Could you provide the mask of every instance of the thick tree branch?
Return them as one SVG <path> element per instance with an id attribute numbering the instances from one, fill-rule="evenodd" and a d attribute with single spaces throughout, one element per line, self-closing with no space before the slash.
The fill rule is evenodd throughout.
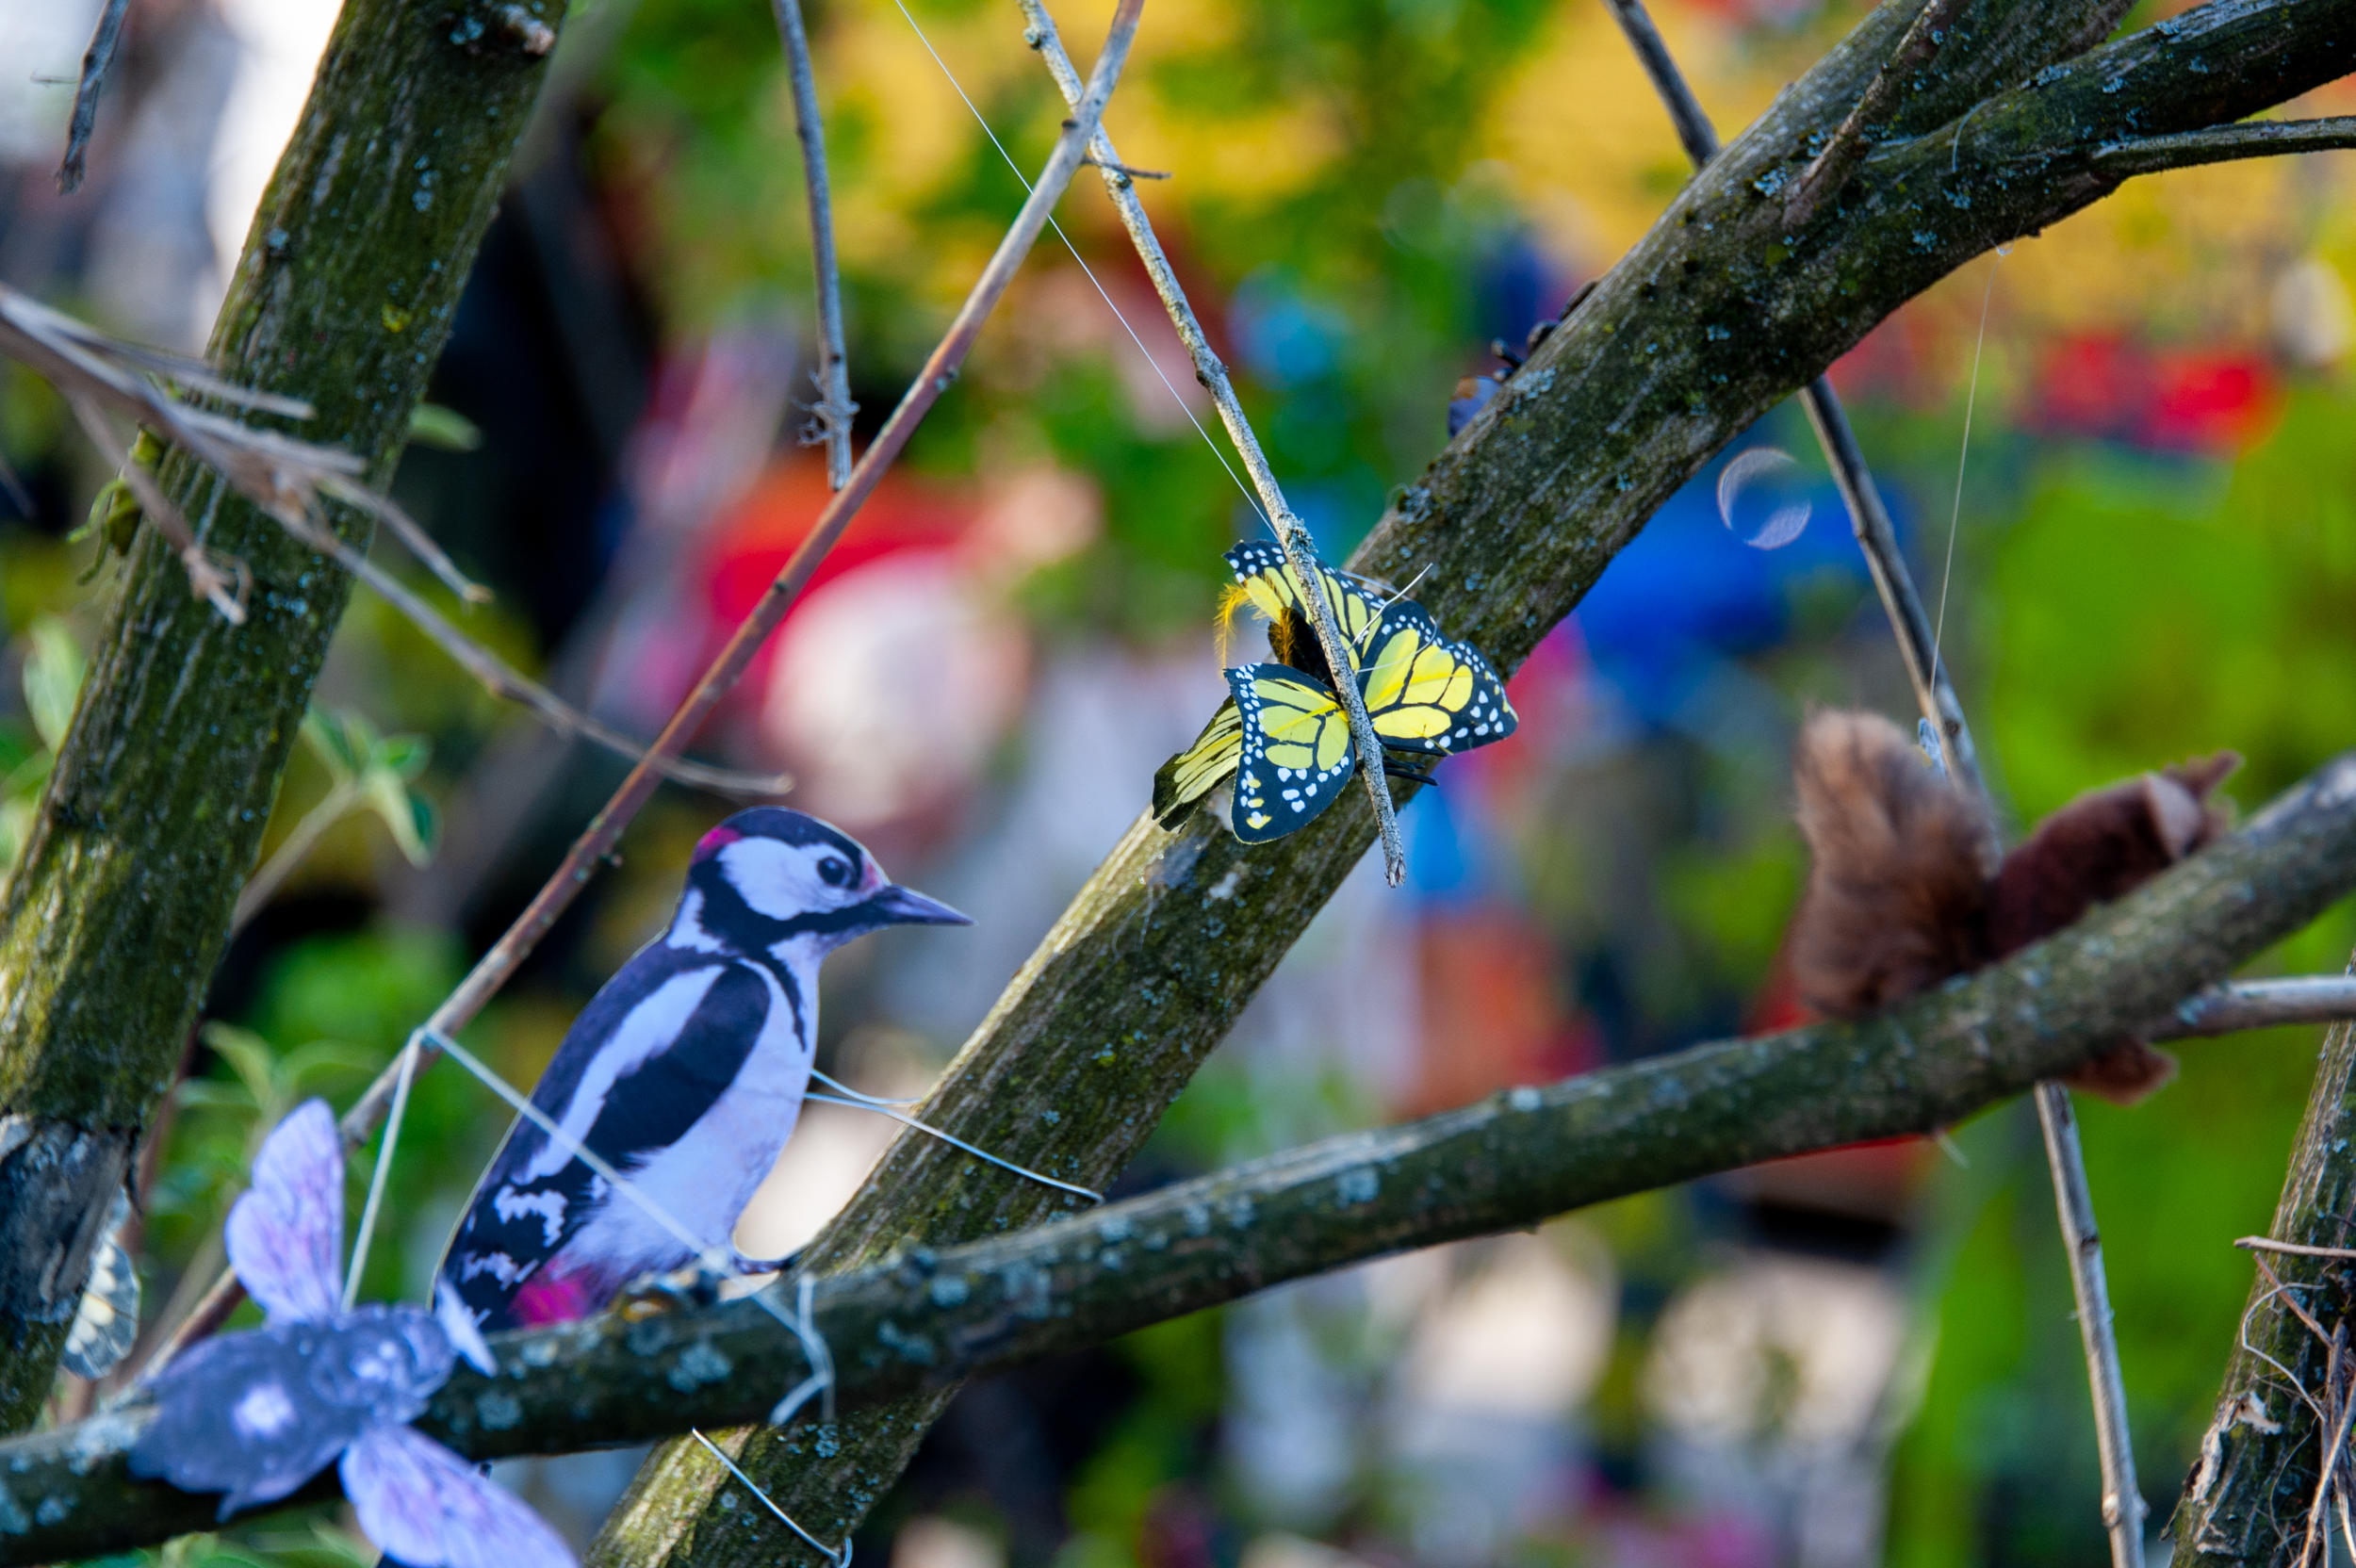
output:
<path id="1" fill-rule="evenodd" d="M 1050 1225 L 937 1253 L 917 1249 L 819 1283 L 814 1306 L 847 1405 L 947 1386 L 973 1372 L 1085 1345 L 1289 1280 L 1409 1248 L 1528 1225 L 1582 1205 L 1768 1159 L 1947 1125 L 2073 1065 L 2301 925 L 2356 883 L 2356 752 L 2335 760 L 2226 840 L 2053 939 L 1875 1019 L 1715 1043 L 1541 1087 L 1525 1087 L 1399 1127 L 1337 1137 Z M 461 1372 L 419 1425 L 472 1458 L 564 1450 L 754 1419 L 808 1371 L 795 1338 L 750 1302 L 628 1323 L 614 1317 L 496 1340 L 503 1369 L 496 1379 Z M 129 1478 L 121 1457 L 147 1417 L 141 1406 L 0 1446 L 0 1568 L 122 1549 L 206 1524 L 216 1500 Z"/>
<path id="2" fill-rule="evenodd" d="M 1931 65 L 1964 6 L 1964 0 L 1927 0 L 1892 52 L 1824 147 L 1792 183 L 1786 197 L 1784 220 L 1788 228 L 1797 229 L 1811 221 L 1825 202 L 1837 194 L 1876 143 L 1882 139 L 1906 98 L 1921 89 L 1920 75 Z"/>
<path id="3" fill-rule="evenodd" d="M 2131 135 L 2168 134 L 2238 120 L 2346 73 L 2356 60 L 2356 0 L 2220 0 L 2067 63 L 2041 70 L 2087 32 L 2089 12 L 1992 3 L 1987 45 L 1942 49 L 1938 67 L 1997 82 L 2035 79 L 1969 107 L 1969 121 L 1883 146 L 1855 176 L 1836 211 L 1787 240 L 1775 190 L 1808 160 L 1811 139 L 1838 123 L 1912 19 L 1908 3 L 1878 9 L 1705 171 L 1386 515 L 1350 564 L 1396 582 L 1430 569 L 1417 598 L 1510 670 L 1569 610 L 1653 511 L 1726 441 L 1826 367 L 1892 309 L 1975 254 L 2080 210 L 2117 184 L 2086 166 L 2090 148 Z M 1273 966 L 1372 841 L 1372 815 L 1353 796 L 1280 844 L 1247 852 L 1203 814 L 1172 835 L 1141 819 L 1114 850 L 961 1051 L 921 1114 L 961 1137 L 1066 1179 L 1100 1185 L 1117 1174 Z M 1033 1223 L 1062 1209 L 1061 1200 L 922 1139 L 901 1139 L 808 1258 L 820 1273 L 868 1264 L 913 1244 L 942 1246 Z M 807 1429 L 754 1435 L 738 1457 L 796 1520 L 825 1539 L 839 1539 L 892 1484 L 947 1396 L 936 1389 L 845 1419 L 817 1441 Z M 616 1511 L 591 1560 L 625 1565 L 814 1562 L 782 1528 L 715 1501 L 715 1465 L 664 1467 L 659 1455 Z"/>
<path id="4" fill-rule="evenodd" d="M 183 451 L 172 452 L 154 480 L 211 560 L 238 564 L 251 585 L 240 628 L 189 596 L 186 570 L 158 530 L 142 529 L 33 830 L 0 906 L 0 1429 L 28 1424 L 45 1394 L 87 1272 L 87 1244 L 120 1184 L 130 1146 L 174 1071 L 270 812 L 278 780 L 350 588 L 350 580 Z M 305 400 L 316 412 L 303 434 L 356 454 L 362 482 L 381 489 L 406 437 L 410 414 L 439 351 L 553 41 L 554 9 L 541 0 L 487 8 L 418 7 L 402 0 L 346 0 L 307 103 L 257 214 L 206 356 L 221 381 Z M 339 507 L 334 524 L 348 545 L 365 541 L 367 515 Z"/>
<path id="5" fill-rule="evenodd" d="M 1113 90 L 1134 38 L 1143 0 L 1121 0 L 1085 99 L 1059 137 L 1030 195 L 900 403 L 787 563 L 673 713 L 655 741 L 582 832 L 525 909 L 428 1019 L 417 1036 L 422 1067 L 435 1059 L 431 1038 L 456 1035 L 500 988 L 575 896 L 653 792 L 663 761 L 680 752 L 747 667 L 956 375 L 1080 165 L 1088 139 Z M 244 1297 L 236 1276 L 225 1270 L 156 1356 L 159 1363 L 219 1328 Z M 344 1115 L 339 1125 L 348 1146 L 357 1146 L 381 1122 L 406 1068 L 405 1051 Z"/>

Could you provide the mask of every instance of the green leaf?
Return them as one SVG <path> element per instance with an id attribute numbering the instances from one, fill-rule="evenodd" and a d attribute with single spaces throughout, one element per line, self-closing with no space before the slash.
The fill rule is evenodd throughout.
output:
<path id="1" fill-rule="evenodd" d="M 403 855 L 413 866 L 422 867 L 432 859 L 438 824 L 432 803 L 408 788 L 403 777 L 390 768 L 380 766 L 371 769 L 364 782 L 363 796 L 369 809 L 384 822 Z"/>
<path id="2" fill-rule="evenodd" d="M 481 430 L 463 416 L 447 406 L 420 401 L 413 409 L 410 416 L 408 437 L 411 443 L 434 449 L 465 452 L 478 449 L 484 442 Z"/>
<path id="3" fill-rule="evenodd" d="M 401 734 L 384 737 L 377 754 L 377 763 L 405 780 L 414 780 L 423 770 L 431 759 L 431 742 L 424 736 Z"/>
<path id="4" fill-rule="evenodd" d="M 64 620 L 51 614 L 35 618 L 28 630 L 31 646 L 26 655 L 23 675 L 23 691 L 34 727 L 44 745 L 53 753 L 59 749 L 68 731 L 86 671 L 86 662 L 78 643 Z"/>
<path id="5" fill-rule="evenodd" d="M 302 728 L 303 739 L 339 783 L 354 780 L 366 773 L 380 743 L 373 727 L 358 714 L 339 710 L 326 710 L 315 707 L 306 710 Z"/>
<path id="6" fill-rule="evenodd" d="M 205 1022 L 201 1032 L 205 1044 L 229 1066 L 257 1111 L 269 1106 L 274 1092 L 273 1053 L 268 1041 L 252 1032 L 217 1021 Z"/>

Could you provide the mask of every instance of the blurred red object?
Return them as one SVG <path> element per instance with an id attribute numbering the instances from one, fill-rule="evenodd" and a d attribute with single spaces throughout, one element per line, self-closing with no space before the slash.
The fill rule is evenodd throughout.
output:
<path id="1" fill-rule="evenodd" d="M 2265 434 L 2282 401 L 2278 376 L 2271 366 L 2252 354 L 2231 351 L 2156 350 L 2116 336 L 2082 335 L 2062 339 L 2047 351 L 2036 382 L 2036 425 L 2057 433 L 2114 440 L 2158 451 L 2223 455 L 2241 450 Z"/>

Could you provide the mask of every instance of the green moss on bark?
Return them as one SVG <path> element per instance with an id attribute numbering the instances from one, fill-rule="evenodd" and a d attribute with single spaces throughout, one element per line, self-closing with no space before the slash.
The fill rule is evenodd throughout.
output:
<path id="1" fill-rule="evenodd" d="M 246 625 L 234 628 L 189 593 L 183 568 L 151 528 L 141 531 L 30 840 L 0 909 L 0 1111 L 39 1123 L 135 1139 L 170 1080 L 221 953 L 237 894 L 252 869 L 296 729 L 349 594 L 348 579 L 177 453 L 163 467 L 164 485 L 216 555 L 236 558 L 250 575 Z M 307 399 L 318 412 L 301 433 L 365 455 L 374 480 L 388 478 L 529 113 L 563 7 L 547 0 L 519 5 L 347 0 L 302 119 L 267 191 L 212 338 L 212 362 L 227 380 Z M 52 1380 L 62 1327 L 0 1305 L 0 1430 L 28 1424 Z M 19 1307 L 33 1254 L 15 1245 L 0 1252 L 0 1301 Z M 49 1281 L 45 1297 L 79 1293 L 79 1277 Z M 358 543 L 366 524 L 348 515 L 337 526 Z"/>

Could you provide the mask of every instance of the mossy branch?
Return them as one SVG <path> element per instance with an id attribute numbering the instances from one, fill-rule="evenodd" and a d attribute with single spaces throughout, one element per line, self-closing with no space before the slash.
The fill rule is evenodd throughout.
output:
<path id="1" fill-rule="evenodd" d="M 349 579 L 181 451 L 156 476 L 173 513 L 189 520 L 209 558 L 238 563 L 250 582 L 242 627 L 190 596 L 188 573 L 156 528 L 142 528 L 32 832 L 0 908 L 0 1430 L 29 1425 L 50 1387 L 65 1331 L 87 1277 L 89 1250 L 139 1134 L 170 1081 L 223 945 L 238 890 L 254 868 L 286 760 L 349 591 Z M 373 487 L 389 477 L 530 110 L 563 8 L 547 0 L 347 1 L 302 116 L 259 209 L 207 353 L 222 382 L 301 399 L 316 411 L 300 434 L 355 454 Z M 342 510 L 335 522 L 345 544 L 365 544 L 366 515 Z"/>
<path id="2" fill-rule="evenodd" d="M 2332 762 L 2233 836 L 2053 939 L 1875 1019 L 1710 1044 L 1541 1087 L 1515 1088 L 1457 1111 L 1318 1143 L 1026 1232 L 935 1252 L 917 1248 L 818 1283 L 812 1316 L 832 1352 L 840 1402 L 856 1407 L 941 1389 L 974 1372 L 1084 1346 L 1273 1284 L 1405 1249 L 1529 1225 L 1569 1209 L 1771 1158 L 1939 1127 L 2074 1066 L 2295 930 L 2356 884 L 2356 753 Z M 437 1395 L 420 1427 L 475 1459 L 605 1446 L 755 1419 L 810 1370 L 795 1337 L 751 1302 L 628 1322 L 614 1317 L 498 1339 L 501 1375 L 462 1374 Z M 73 1427 L 0 1445 L 0 1568 L 123 1549 L 207 1525 L 216 1500 L 130 1478 L 122 1457 L 148 1416 L 129 1407 Z M 840 1432 L 805 1424 L 792 1430 L 821 1446 Z"/>
<path id="3" fill-rule="evenodd" d="M 1802 234 L 1786 233 L 1780 192 L 1853 106 L 1922 8 L 1920 0 L 1890 0 L 1707 168 L 1385 516 L 1350 564 L 1397 583 L 1421 578 L 1417 596 L 1453 634 L 1469 636 L 1509 670 L 1568 612 L 1654 511 L 1726 442 L 1828 366 L 1890 312 L 1975 255 L 2084 208 L 2119 182 L 2090 156 L 2106 143 L 2233 123 L 2356 67 L 2356 0 L 2219 0 L 2081 56 L 2116 15 L 2115 6 L 2055 8 L 1987 0 L 1968 8 L 1897 123 L 1909 139 L 1879 144 Z M 1372 841 L 1372 813 L 1352 797 L 1276 847 L 1246 852 L 1203 816 L 1170 835 L 1141 820 L 1117 846 L 962 1050 L 922 1114 L 936 1126 L 1063 1178 L 1099 1186 L 1120 1171 L 1262 981 Z M 942 1246 L 1020 1227 L 1061 1212 L 1059 1200 L 921 1140 L 901 1139 L 810 1256 L 820 1272 L 859 1267 L 913 1244 Z M 676 1445 L 648 1462 L 590 1554 L 593 1564 L 632 1568 L 817 1562 L 808 1547 L 739 1502 L 710 1455 Z M 823 1539 L 840 1540 L 893 1482 L 950 1393 L 939 1385 L 843 1421 L 819 1445 L 805 1429 L 740 1437 L 737 1457 L 796 1521 Z M 1920 125 L 1916 108 L 1957 99 L 1941 123 Z"/>

